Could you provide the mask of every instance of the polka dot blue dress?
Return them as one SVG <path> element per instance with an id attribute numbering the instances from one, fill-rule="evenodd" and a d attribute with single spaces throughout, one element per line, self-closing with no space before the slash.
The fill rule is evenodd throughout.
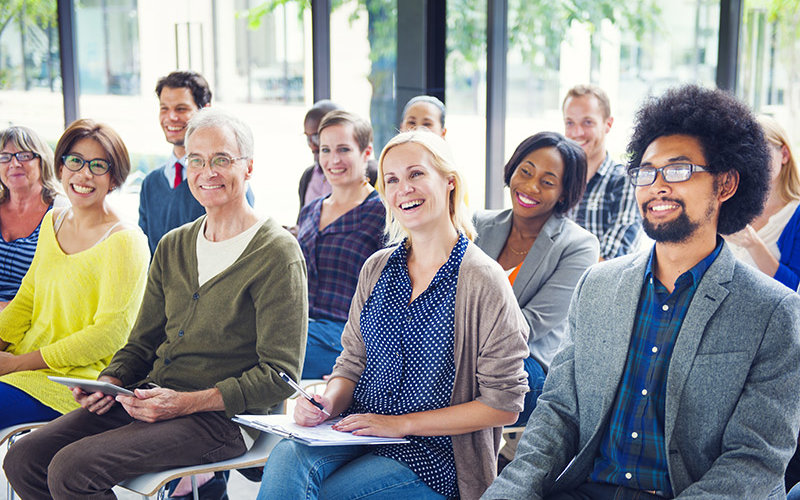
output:
<path id="1" fill-rule="evenodd" d="M 437 272 L 427 289 L 410 304 L 412 288 L 407 266 L 407 251 L 403 243 L 391 255 L 361 313 L 360 324 L 366 350 L 366 366 L 354 390 L 354 401 L 348 413 L 368 413 L 398 415 L 447 407 L 450 403 L 455 375 L 454 352 L 454 321 L 456 288 L 459 269 L 469 241 L 461 234 L 447 261 Z M 378 446 L 375 450 L 377 454 L 403 462 L 436 492 L 449 497 L 459 496 L 451 437 L 447 436 L 408 436 L 410 444 Z"/>

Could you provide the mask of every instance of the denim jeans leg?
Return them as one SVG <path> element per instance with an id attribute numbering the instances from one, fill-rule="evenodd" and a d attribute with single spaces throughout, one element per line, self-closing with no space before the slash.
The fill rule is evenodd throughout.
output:
<path id="1" fill-rule="evenodd" d="M 345 323 L 331 320 L 309 318 L 307 345 L 301 379 L 317 379 L 330 374 L 338 356 L 342 352 L 341 336 Z"/>
<path id="2" fill-rule="evenodd" d="M 324 481 L 340 467 L 370 451 L 368 446 L 335 446 L 313 447 L 289 440 L 283 440 L 271 451 L 262 478 L 261 486 L 257 495 L 257 500 L 284 499 L 313 499 L 318 498 L 320 488 Z"/>
<path id="3" fill-rule="evenodd" d="M 519 415 L 518 420 L 513 426 L 525 426 L 530 416 L 536 405 L 539 395 L 541 394 L 545 378 L 544 370 L 539 362 L 531 356 L 524 360 L 524 368 L 528 376 L 529 391 L 526 395 L 524 401 L 524 406 L 523 410 Z"/>
<path id="4" fill-rule="evenodd" d="M 402 462 L 372 453 L 368 453 L 351 461 L 334 472 L 322 485 L 319 496 L 320 500 L 357 500 L 364 499 L 397 500 L 443 500 L 447 498 L 436 492 L 423 482 L 418 475 Z"/>

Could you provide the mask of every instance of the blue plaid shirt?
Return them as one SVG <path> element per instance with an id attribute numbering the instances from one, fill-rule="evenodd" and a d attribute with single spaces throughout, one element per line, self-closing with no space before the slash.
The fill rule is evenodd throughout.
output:
<path id="1" fill-rule="evenodd" d="M 318 198 L 302 208 L 299 217 L 298 239 L 307 265 L 309 309 L 309 317 L 317 319 L 329 319 L 343 322 L 347 320 L 350 304 L 356 289 L 360 271 L 366 259 L 372 254 L 383 247 L 383 234 L 386 212 L 377 192 L 373 190 L 361 204 L 338 218 L 320 231 L 319 227 L 322 204 L 325 197 Z"/>
<path id="2" fill-rule="evenodd" d="M 633 187 L 629 182 L 624 164 L 616 164 L 607 153 L 605 159 L 594 176 L 589 180 L 583 197 L 577 207 L 568 214 L 575 222 L 589 231 L 598 238 L 600 245 L 600 258 L 608 259 L 628 254 L 634 251 L 640 236 L 641 218 L 637 204 Z"/>
<path id="3" fill-rule="evenodd" d="M 664 428 L 666 385 L 669 364 L 677 336 L 696 290 L 705 272 L 717 257 L 722 247 L 722 240 L 718 237 L 717 246 L 710 254 L 688 271 L 678 276 L 672 294 L 653 276 L 652 267 L 655 256 L 654 248 L 647 266 L 625 369 L 606 432 L 600 446 L 599 456 L 595 460 L 591 481 L 615 484 L 641 490 L 655 490 L 671 497 L 672 493 L 668 472 Z"/>

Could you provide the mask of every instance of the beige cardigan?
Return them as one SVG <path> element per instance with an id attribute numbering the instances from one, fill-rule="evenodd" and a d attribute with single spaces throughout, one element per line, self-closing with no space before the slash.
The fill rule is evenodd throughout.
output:
<path id="1" fill-rule="evenodd" d="M 522 410 L 524 397 L 528 389 L 527 377 L 522 360 L 530 355 L 527 344 L 528 325 L 521 313 L 509 282 L 499 265 L 471 242 L 467 248 L 460 267 L 455 301 L 454 354 L 456 370 L 451 405 L 459 404 L 476 400 L 498 410 L 518 412 Z M 496 477 L 496 464 L 502 428 L 496 427 L 465 434 L 451 436 L 452 440 L 460 495 L 464 499 L 478 498 Z M 364 264 L 342 337 L 343 352 L 337 360 L 331 377 L 339 376 L 357 382 L 365 366 L 365 348 L 359 325 L 361 311 L 394 248 L 387 248 L 372 255 Z"/>

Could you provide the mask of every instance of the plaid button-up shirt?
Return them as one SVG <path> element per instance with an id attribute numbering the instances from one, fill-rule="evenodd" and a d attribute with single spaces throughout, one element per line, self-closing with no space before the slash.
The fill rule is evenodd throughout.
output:
<path id="1" fill-rule="evenodd" d="M 322 205 L 325 197 L 316 199 L 301 209 L 299 219 L 298 240 L 306 261 L 308 282 L 309 318 L 347 321 L 350 304 L 356 289 L 360 270 L 367 258 L 373 253 L 383 247 L 383 231 L 385 224 L 385 209 L 376 191 L 372 191 L 361 204 L 344 214 L 320 231 L 319 227 Z"/>
<path id="2" fill-rule="evenodd" d="M 722 239 L 718 238 L 717 246 L 710 254 L 688 271 L 679 276 L 671 293 L 653 276 L 652 269 L 655 253 L 654 249 L 647 267 L 625 369 L 606 431 L 590 477 L 591 481 L 615 484 L 642 490 L 657 490 L 671 497 L 672 493 L 668 472 L 664 425 L 667 373 L 676 338 L 696 290 L 703 275 L 719 254 L 722 247 Z"/>
<path id="3" fill-rule="evenodd" d="M 574 221 L 595 235 L 600 243 L 600 258 L 608 259 L 628 254 L 635 250 L 639 239 L 641 224 L 641 218 L 636 201 L 633 187 L 627 177 L 625 166 L 614 162 L 607 153 L 605 159 L 594 176 L 589 180 L 583 198 L 576 208 L 569 215 Z"/>

